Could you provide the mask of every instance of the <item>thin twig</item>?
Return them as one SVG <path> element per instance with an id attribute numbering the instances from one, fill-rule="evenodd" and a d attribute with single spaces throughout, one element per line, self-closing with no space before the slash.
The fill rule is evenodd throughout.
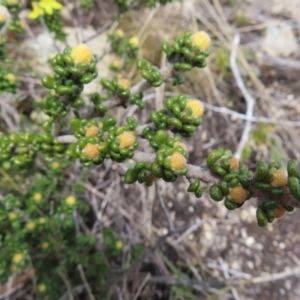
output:
<path id="1" fill-rule="evenodd" d="M 190 178 L 197 178 L 206 183 L 215 183 L 219 181 L 219 177 L 212 173 L 210 169 L 205 166 L 204 167 L 187 164 L 188 172 L 186 176 Z M 148 163 L 152 162 L 156 159 L 156 155 L 153 153 L 148 153 L 137 151 L 136 150 L 134 155 L 133 160 L 138 161 L 142 161 Z"/>
<path id="2" fill-rule="evenodd" d="M 91 36 L 84 39 L 83 40 L 82 42 L 85 43 L 87 43 L 94 39 L 98 36 L 100 35 L 113 24 L 114 20 L 110 20 L 108 21 L 101 27 L 97 30 L 95 34 L 91 35 Z"/>
<path id="3" fill-rule="evenodd" d="M 144 218 L 143 222 L 145 229 L 144 231 L 146 236 L 147 240 L 149 240 L 151 245 L 153 245 L 152 225 L 153 213 L 153 204 L 156 197 L 155 194 L 155 186 L 151 186 L 148 190 L 147 196 L 141 197 L 142 201 L 143 209 L 143 214 Z"/>
<path id="4" fill-rule="evenodd" d="M 115 188 L 116 182 L 112 182 L 108 191 L 105 195 L 103 200 L 101 204 L 100 210 L 96 211 L 95 209 L 94 212 L 98 221 L 98 222 L 102 223 L 103 222 L 102 217 L 104 213 L 105 208 L 107 204 L 112 198 L 112 194 Z M 94 227 L 93 230 L 96 230 L 97 228 L 98 227 Z M 93 208 L 94 210 L 94 207 Z"/>
<path id="5" fill-rule="evenodd" d="M 5 180 L 9 181 L 12 186 L 16 191 L 20 191 L 20 186 L 17 185 L 13 179 L 5 170 L 0 167 L 0 173 L 5 179 Z"/>
<path id="6" fill-rule="evenodd" d="M 257 117 L 253 116 L 250 118 L 246 115 L 227 108 L 223 106 L 221 107 L 210 104 L 202 100 L 201 101 L 203 105 L 206 109 L 207 109 L 215 112 L 227 114 L 239 119 L 246 120 L 253 122 L 267 123 L 274 124 L 278 124 L 278 119 L 274 119 L 265 117 Z M 280 120 L 280 125 L 290 126 L 295 127 L 300 127 L 300 121 L 296 121 Z M 143 99 L 143 101 L 146 101 L 154 98 L 156 94 L 147 94 Z M 170 92 L 166 92 L 164 96 L 175 96 L 178 94 L 176 93 Z M 194 98 L 194 96 L 190 95 L 186 95 L 192 97 Z M 147 125 L 150 126 L 150 124 Z"/>
<path id="7" fill-rule="evenodd" d="M 236 81 L 239 88 L 246 101 L 247 109 L 246 114 L 247 118 L 243 133 L 236 151 L 235 155 L 239 160 L 240 158 L 248 140 L 251 128 L 251 122 L 250 120 L 253 116 L 254 104 L 254 100 L 249 93 L 244 83 L 238 68 L 236 61 L 236 57 L 238 45 L 240 41 L 240 36 L 237 32 L 234 37 L 232 49 L 230 57 L 230 63 L 231 69 Z"/>
<path id="8" fill-rule="evenodd" d="M 164 200 L 159 190 L 159 183 L 157 182 L 154 184 L 156 185 L 156 189 L 157 193 L 160 203 L 161 208 L 162 208 L 168 223 L 168 228 L 171 233 L 174 231 L 174 226 L 165 204 L 164 201 Z"/>
<path id="9" fill-rule="evenodd" d="M 228 270 L 228 265 L 220 256 L 219 259 L 218 259 L 225 278 L 227 281 L 230 278 Z M 230 286 L 230 289 L 235 300 L 241 300 L 237 291 L 233 286 Z"/>
<path id="10" fill-rule="evenodd" d="M 202 103 L 205 108 L 212 111 L 229 115 L 233 116 L 232 117 L 244 120 L 248 120 L 252 122 L 265 123 L 274 124 L 274 125 L 278 124 L 278 119 L 276 119 L 264 117 L 253 116 L 250 118 L 246 115 L 230 109 L 226 107 L 222 106 L 216 106 L 208 103 L 202 100 L 201 101 Z M 300 127 L 300 121 L 296 121 L 280 120 L 280 125 L 295 127 Z M 143 98 L 143 102 L 145 102 L 149 100 L 154 99 L 156 95 L 153 93 L 152 93 L 145 95 Z M 142 131 L 145 127 L 149 127 L 153 126 L 153 122 L 148 124 L 142 125 L 137 127 L 138 132 L 142 132 Z M 134 113 L 137 107 L 136 105 L 133 105 L 131 109 L 129 111 L 127 115 L 128 116 L 132 116 Z M 164 95 L 168 97 L 170 96 L 174 96 L 178 95 L 178 93 L 170 92 L 165 92 Z M 194 98 L 196 98 L 195 97 L 191 95 L 186 95 Z"/>
<path id="11" fill-rule="evenodd" d="M 138 83 L 131 88 L 130 91 L 130 95 L 134 95 L 138 93 L 142 93 L 152 87 L 151 83 L 144 79 Z M 167 64 L 166 66 L 159 70 L 160 73 L 163 81 L 165 82 L 167 81 L 175 75 L 174 71 L 173 66 L 172 64 Z M 102 103 L 109 109 L 124 104 L 124 102 L 128 100 L 127 98 L 114 97 Z M 89 118 L 95 115 L 94 109 L 90 110 L 87 112 L 85 116 Z"/>
<path id="12" fill-rule="evenodd" d="M 9 300 L 11 295 L 12 295 L 24 287 L 24 283 L 23 282 L 19 284 L 18 284 L 13 287 L 8 289 L 5 293 L 0 293 L 0 299 L 3 300 L 1 299 L 5 300 Z M 1 285 L 0 287 L 1 289 Z"/>
<path id="13" fill-rule="evenodd" d="M 13 275 L 11 275 L 8 280 L 7 286 L 7 290 L 8 292 L 5 298 L 5 300 L 9 300 L 10 298 L 12 287 L 12 286 L 14 279 L 15 276 Z"/>
<path id="14" fill-rule="evenodd" d="M 68 298 L 70 293 L 73 294 L 80 294 L 84 289 L 84 285 L 80 285 L 75 287 L 70 291 L 68 291 L 65 293 L 58 299 L 56 300 L 64 300 Z"/>
<path id="15" fill-rule="evenodd" d="M 139 259 L 136 261 L 129 267 L 119 271 L 120 276 L 119 281 L 124 276 L 128 274 L 133 271 L 136 267 L 138 265 L 142 262 L 163 245 L 167 238 L 175 234 L 176 233 L 186 230 L 186 226 L 184 227 L 182 227 L 174 228 L 173 232 L 170 232 L 170 231 L 158 239 L 158 240 L 154 246 Z"/>
<path id="16" fill-rule="evenodd" d="M 61 271 L 60 273 L 59 271 L 59 274 L 63 281 L 66 287 L 67 287 L 69 300 L 74 300 L 73 293 L 73 291 L 70 283 L 68 279 L 65 274 Z"/>
<path id="17" fill-rule="evenodd" d="M 199 292 L 203 292 L 204 288 L 206 288 L 210 286 L 206 283 L 202 282 L 201 283 L 195 280 L 184 278 L 176 278 L 168 276 L 154 276 L 156 277 L 151 277 L 148 282 L 158 283 L 162 283 L 168 285 L 173 285 L 171 286 L 178 285 L 190 286 L 194 289 Z"/>
<path id="18" fill-rule="evenodd" d="M 189 235 L 196 230 L 201 226 L 202 226 L 203 222 L 200 218 L 197 222 L 192 225 L 173 242 L 175 245 L 180 243 L 183 240 Z"/>
<path id="19" fill-rule="evenodd" d="M 250 280 L 252 278 L 251 274 L 242 272 L 231 268 L 228 268 L 228 272 L 231 276 L 232 277 L 241 278 Z M 220 266 L 213 263 L 208 263 L 207 266 L 208 268 L 221 270 L 222 268 Z"/>
<path id="20" fill-rule="evenodd" d="M 132 87 L 130 91 L 132 95 L 138 93 L 143 92 L 149 88 L 151 87 L 151 83 L 145 80 L 141 80 L 139 83 Z M 174 75 L 173 65 L 171 64 L 167 64 L 166 66 L 159 70 L 160 73 L 162 77 L 163 81 L 166 81 L 173 77 Z"/>
<path id="21" fill-rule="evenodd" d="M 277 281 L 278 280 L 282 280 L 292 276 L 299 276 L 300 274 L 300 266 L 298 266 L 292 269 L 288 269 L 284 271 L 277 273 L 272 274 L 268 274 L 264 276 L 255 277 L 250 280 L 251 282 L 252 283 L 259 284 L 267 282 Z"/>
<path id="22" fill-rule="evenodd" d="M 95 300 L 95 298 L 88 283 L 83 269 L 81 264 L 80 263 L 77 267 L 79 271 L 80 275 L 81 278 L 84 284 L 86 290 L 88 294 L 89 299 L 91 300 Z"/>
<path id="23" fill-rule="evenodd" d="M 76 28 L 76 32 L 79 40 L 78 43 L 82 43 L 81 42 L 84 38 L 84 34 L 82 28 L 83 30 L 83 13 L 81 7 L 80 9 L 80 5 L 79 0 L 75 0 L 75 6 L 77 13 L 78 17 L 78 21 L 77 23 L 77 18 L 72 18 L 75 26 L 73 27 Z"/>
<path id="24" fill-rule="evenodd" d="M 61 136 L 57 137 L 57 141 L 60 143 L 65 144 L 73 144 L 78 142 L 78 140 L 75 136 L 71 135 L 63 135 L 65 136 Z"/>
<path id="25" fill-rule="evenodd" d="M 9 296 L 13 294 L 24 286 L 27 280 L 34 278 L 35 274 L 33 269 L 26 269 L 24 272 L 18 275 L 13 275 L 9 277 L 8 282 L 1 284 L 0 285 L 0 299 L 2 300 Z"/>
<path id="26" fill-rule="evenodd" d="M 147 274 L 140 285 L 133 299 L 133 300 L 137 300 L 142 291 L 142 290 L 147 283 L 150 278 L 151 278 L 151 274 L 149 273 L 147 273 Z"/>
<path id="27" fill-rule="evenodd" d="M 225 107 L 218 107 L 202 101 L 203 104 L 205 108 L 209 109 L 209 110 L 230 115 L 233 117 L 240 119 L 247 120 L 251 122 L 256 122 L 274 124 L 278 124 L 278 119 L 274 119 L 265 117 L 257 117 L 253 116 L 250 118 L 246 115 L 227 108 Z M 300 121 L 294 121 L 280 120 L 280 125 L 290 126 L 295 127 L 299 127 L 300 125 Z"/>

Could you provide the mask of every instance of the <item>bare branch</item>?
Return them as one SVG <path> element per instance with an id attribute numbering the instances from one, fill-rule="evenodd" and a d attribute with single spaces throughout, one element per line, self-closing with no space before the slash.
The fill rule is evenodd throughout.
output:
<path id="1" fill-rule="evenodd" d="M 166 219 L 168 223 L 168 229 L 171 234 L 174 230 L 174 226 L 171 220 L 170 214 L 169 213 L 166 207 L 163 197 L 160 192 L 159 187 L 159 185 L 156 181 L 156 189 L 158 197 L 160 202 L 161 208 L 162 208 L 165 215 Z"/>
<path id="2" fill-rule="evenodd" d="M 230 64 L 232 72 L 236 80 L 238 86 L 245 99 L 247 106 L 247 110 L 246 114 L 247 118 L 243 133 L 237 149 L 235 155 L 239 160 L 248 140 L 250 131 L 251 129 L 251 120 L 253 116 L 254 104 L 254 100 L 249 93 L 244 83 L 236 62 L 236 60 L 237 48 L 240 41 L 240 35 L 237 33 L 234 37 L 231 55 L 230 58 Z"/>
<path id="3" fill-rule="evenodd" d="M 60 143 L 65 144 L 73 144 L 78 142 L 78 140 L 75 136 L 71 135 L 63 135 L 65 136 L 60 136 L 55 139 Z"/>
<path id="4" fill-rule="evenodd" d="M 130 91 L 130 95 L 132 95 L 145 92 L 146 90 L 152 87 L 150 82 L 149 82 L 144 79 L 138 83 L 131 88 Z M 175 73 L 172 64 L 167 64 L 165 67 L 159 70 L 160 73 L 164 82 L 168 81 L 170 78 L 174 77 Z M 109 109 L 114 107 L 119 106 L 128 101 L 128 98 L 112 97 L 112 98 L 104 102 L 103 105 Z M 98 115 L 95 115 L 96 113 L 93 108 L 87 111 L 84 117 L 86 118 L 90 118 Z"/>
<path id="5" fill-rule="evenodd" d="M 91 290 L 90 285 L 89 285 L 84 272 L 83 268 L 81 264 L 80 264 L 77 266 L 79 271 L 80 275 L 81 278 L 84 283 L 85 288 L 88 294 L 89 300 L 95 300 L 95 298 Z"/>
<path id="6" fill-rule="evenodd" d="M 95 38 L 100 35 L 113 24 L 114 20 L 110 20 L 108 21 L 101 27 L 96 31 L 96 33 L 91 36 L 84 39 L 83 40 L 82 42 L 85 43 L 87 43 Z"/>

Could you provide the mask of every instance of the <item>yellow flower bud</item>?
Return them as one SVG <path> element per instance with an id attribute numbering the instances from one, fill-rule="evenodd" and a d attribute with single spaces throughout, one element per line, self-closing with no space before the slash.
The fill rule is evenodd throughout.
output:
<path id="1" fill-rule="evenodd" d="M 42 249 L 45 250 L 49 248 L 49 243 L 45 241 L 45 242 L 42 243 L 41 246 Z"/>
<path id="2" fill-rule="evenodd" d="M 73 196 L 68 196 L 66 199 L 66 204 L 70 206 L 73 206 L 76 202 L 77 201 L 75 197 Z"/>
<path id="3" fill-rule="evenodd" d="M 230 165 L 230 168 L 236 170 L 240 169 L 239 168 L 239 162 L 237 158 L 236 157 L 232 157 L 229 161 Z"/>
<path id="4" fill-rule="evenodd" d="M 15 212 L 10 212 L 8 215 L 10 220 L 12 220 L 16 219 L 17 215 Z"/>
<path id="5" fill-rule="evenodd" d="M 92 51 L 91 50 L 88 46 L 84 44 L 81 44 L 77 46 L 71 51 L 70 57 L 74 59 L 76 65 L 80 64 L 81 63 L 89 63 L 92 61 L 93 57 Z"/>
<path id="6" fill-rule="evenodd" d="M 17 253 L 15 254 L 14 254 L 12 259 L 13 263 L 17 264 L 21 262 L 22 261 L 24 257 L 22 253 Z"/>
<path id="7" fill-rule="evenodd" d="M 34 194 L 33 198 L 36 203 L 40 203 L 42 201 L 42 197 L 41 193 L 38 193 Z"/>
<path id="8" fill-rule="evenodd" d="M 280 170 L 274 170 L 273 175 L 273 177 L 271 181 L 270 180 L 270 185 L 273 187 L 283 187 L 287 185 L 287 176 L 284 171 Z"/>
<path id="9" fill-rule="evenodd" d="M 47 290 L 47 286 L 43 283 L 39 283 L 41 284 L 38 284 L 37 288 L 38 292 L 42 293 L 46 291 Z"/>
<path id="10" fill-rule="evenodd" d="M 11 82 L 15 82 L 16 80 L 16 76 L 14 74 L 10 73 L 9 72 L 6 76 L 7 79 Z"/>
<path id="11" fill-rule="evenodd" d="M 116 69 L 120 69 L 122 65 L 120 60 L 114 60 L 111 65 L 112 68 Z"/>
<path id="12" fill-rule="evenodd" d="M 31 231 L 32 230 L 35 228 L 35 223 L 31 221 L 30 221 L 26 224 L 26 228 Z"/>
<path id="13" fill-rule="evenodd" d="M 186 107 L 192 109 L 192 117 L 194 118 L 198 118 L 202 116 L 204 111 L 204 107 L 201 101 L 195 99 L 191 99 L 187 101 Z"/>
<path id="14" fill-rule="evenodd" d="M 100 153 L 99 146 L 98 144 L 88 144 L 84 147 L 83 152 L 88 158 L 92 160 L 93 159 L 97 157 Z"/>
<path id="15" fill-rule="evenodd" d="M 136 140 L 136 139 L 135 135 L 131 132 L 130 131 L 126 131 L 121 134 L 120 134 L 119 138 L 119 142 L 120 148 L 129 148 L 133 146 Z"/>
<path id="16" fill-rule="evenodd" d="M 138 47 L 139 45 L 139 39 L 137 37 L 133 37 L 129 39 L 129 43 L 134 47 Z"/>
<path id="17" fill-rule="evenodd" d="M 130 83 L 131 82 L 125 79 L 121 79 L 118 81 L 118 85 L 121 85 L 124 89 L 129 90 L 131 85 Z"/>
<path id="18" fill-rule="evenodd" d="M 198 46 L 201 50 L 205 50 L 209 48 L 211 40 L 209 36 L 206 32 L 202 31 L 199 31 L 191 36 L 191 42 L 193 46 Z"/>
<path id="19" fill-rule="evenodd" d="M 60 165 L 60 163 L 56 161 L 54 161 L 54 163 L 53 161 L 51 165 L 52 169 L 58 169 Z"/>
<path id="20" fill-rule="evenodd" d="M 123 242 L 120 240 L 118 240 L 115 245 L 118 250 L 121 250 L 123 247 Z"/>
<path id="21" fill-rule="evenodd" d="M 231 197 L 233 202 L 238 203 L 236 204 L 240 204 L 242 203 L 246 200 L 247 194 L 246 190 L 241 186 L 240 187 L 239 185 L 229 189 L 229 194 Z"/>
<path id="22" fill-rule="evenodd" d="M 39 218 L 38 222 L 39 224 L 43 224 L 46 223 L 46 219 L 44 217 L 40 217 L 42 218 Z"/>
<path id="23" fill-rule="evenodd" d="M 90 126 L 85 128 L 85 134 L 88 138 L 89 137 L 97 136 L 99 132 L 99 128 L 97 126 L 93 125 Z"/>
<path id="24" fill-rule="evenodd" d="M 174 171 L 175 171 L 183 169 L 186 165 L 187 160 L 186 159 L 181 153 L 175 152 L 171 155 L 170 160 L 171 169 Z"/>
<path id="25" fill-rule="evenodd" d="M 124 32 L 121 30 L 119 29 L 115 31 L 115 34 L 120 37 L 123 37 L 124 36 Z"/>

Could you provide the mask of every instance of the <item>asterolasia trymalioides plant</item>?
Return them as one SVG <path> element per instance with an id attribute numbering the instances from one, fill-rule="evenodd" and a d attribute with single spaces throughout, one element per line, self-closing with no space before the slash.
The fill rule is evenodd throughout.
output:
<path id="1" fill-rule="evenodd" d="M 88 110 L 81 95 L 84 86 L 97 78 L 96 59 L 88 45 L 81 44 L 73 48 L 66 47 L 64 51 L 55 55 L 50 61 L 55 75 L 47 75 L 42 78 L 42 84 L 49 90 L 49 94 L 43 99 L 43 110 L 51 118 L 43 123 L 43 132 L 35 134 L 29 132 L 16 134 L 1 134 L 1 163 L 3 169 L 25 168 L 32 164 L 37 154 L 41 153 L 49 160 L 58 157 L 70 160 L 79 159 L 85 167 L 100 164 L 107 158 L 120 163 L 129 158 L 137 161 L 135 165 L 127 170 L 124 179 L 127 184 L 138 182 L 148 186 L 158 179 L 173 183 L 179 176 L 184 176 L 191 182 L 186 191 L 194 193 L 196 197 L 201 197 L 204 190 L 208 190 L 212 200 L 223 201 L 226 208 L 232 210 L 240 207 L 248 200 L 254 197 L 258 199 L 257 217 L 258 225 L 263 226 L 299 206 L 300 197 L 300 172 L 294 159 L 289 162 L 287 176 L 275 162 L 270 164 L 259 162 L 256 171 L 249 171 L 246 165 L 239 163 L 230 150 L 219 148 L 210 152 L 207 158 L 207 165 L 202 167 L 188 164 L 188 154 L 186 145 L 181 141 L 181 137 L 191 137 L 202 123 L 204 108 L 200 100 L 191 98 L 183 94 L 166 98 L 164 102 L 165 108 L 158 111 L 152 110 L 149 115 L 150 124 L 143 126 L 133 117 L 127 117 L 125 124 L 117 125 L 118 119 L 104 117 L 114 106 L 134 104 L 144 110 L 143 94 L 149 87 L 158 87 L 166 81 L 172 81 L 174 86 L 184 82 L 184 73 L 194 68 L 204 68 L 209 51 L 210 38 L 206 32 L 200 31 L 195 33 L 188 32 L 175 38 L 173 43 L 163 43 L 162 47 L 168 59 L 166 66 L 160 70 L 144 59 L 138 59 L 137 66 L 144 80 L 133 86 L 127 79 L 115 77 L 111 80 L 102 77 L 101 84 L 107 92 L 105 96 L 95 93 L 90 96 L 91 105 Z M 70 135 L 53 135 L 53 128 L 56 122 L 68 117 L 72 110 L 75 117 L 69 119 Z M 149 153 L 138 151 L 139 139 L 146 139 L 153 150 Z M 112 42 L 117 43 L 116 37 L 123 38 L 122 33 L 117 32 Z M 133 40 L 130 47 L 138 47 L 138 40 Z M 13 74 L 6 77 L 13 79 Z"/>
<path id="2" fill-rule="evenodd" d="M 119 163 L 130 161 L 124 176 L 125 183 L 151 186 L 157 181 L 174 182 L 180 177 L 185 177 L 188 181 L 187 191 L 199 199 L 206 191 L 212 200 L 223 203 L 227 210 L 239 209 L 248 200 L 257 199 L 256 217 L 258 225 L 263 227 L 300 206 L 300 174 L 297 161 L 292 159 L 288 163 L 286 171 L 282 170 L 277 162 L 258 162 L 254 170 L 250 170 L 235 157 L 230 150 L 221 148 L 210 150 L 204 166 L 189 165 L 189 155 L 186 140 L 201 130 L 205 107 L 200 100 L 181 93 L 163 99 L 164 109 L 147 111 L 148 123 L 142 125 L 138 118 L 129 114 L 124 122 L 113 117 L 113 110 L 119 106 L 130 109 L 146 110 L 145 92 L 151 88 L 157 88 L 169 81 L 175 86 L 184 84 L 186 73 L 196 68 L 205 68 L 211 42 L 211 38 L 205 31 L 189 32 L 176 36 L 172 42 L 163 42 L 161 46 L 168 61 L 160 70 L 146 59 L 138 58 L 140 41 L 137 36 L 127 36 L 119 28 L 108 34 L 111 51 L 119 57 L 110 64 L 112 72 L 123 70 L 128 71 L 132 66 L 136 67 L 142 79 L 136 84 L 127 78 L 118 76 L 102 77 L 97 65 L 98 58 L 86 42 L 73 47 L 67 46 L 49 59 L 52 72 L 42 77 L 41 82 L 47 93 L 39 104 L 48 117 L 40 128 L 25 132 L 4 132 L 0 134 L 0 173 L 17 176 L 19 172 L 30 172 L 41 157 L 50 170 L 47 176 L 37 179 L 37 185 L 20 200 L 10 193 L 0 203 L 0 242 L 6 246 L 5 259 L 0 260 L 0 279 L 6 279 L 13 273 L 21 272 L 30 258 L 29 241 L 44 254 L 50 254 L 49 265 L 58 260 L 61 244 L 70 260 L 66 264 L 72 268 L 84 263 L 92 264 L 103 272 L 102 284 L 106 283 L 108 268 L 102 255 L 92 251 L 96 243 L 93 235 L 76 236 L 73 226 L 73 214 L 75 210 L 86 213 L 89 209 L 71 193 L 66 192 L 54 208 L 46 201 L 47 195 L 58 189 L 59 181 L 63 181 L 63 169 L 77 162 L 88 169 L 109 160 Z M 26 26 L 19 14 L 24 7 L 21 0 L 0 0 L 11 16 L 0 15 L 0 92 L 16 93 L 20 85 L 13 60 L 9 58 L 8 41 L 20 39 L 25 32 Z M 28 1 L 29 12 L 27 16 L 34 25 L 42 24 L 60 41 L 66 40 L 62 17 L 63 2 L 53 0 Z M 104 235 L 105 249 L 114 257 L 122 252 L 123 242 L 109 230 Z M 141 7 L 154 7 L 157 3 L 164 4 L 171 1 L 138 1 L 114 0 L 121 14 L 132 6 Z M 37 285 L 37 292 L 44 296 L 51 281 L 37 271 L 40 279 Z M 100 82 L 103 90 L 87 95 L 83 94 L 84 86 L 96 80 Z M 82 0 L 77 3 L 86 11 L 91 11 L 94 1 Z M 85 251 L 92 253 L 86 261 L 80 250 L 84 245 Z M 141 151 L 140 143 L 148 144 L 148 150 Z M 59 274 L 64 274 L 65 268 L 54 270 Z"/>

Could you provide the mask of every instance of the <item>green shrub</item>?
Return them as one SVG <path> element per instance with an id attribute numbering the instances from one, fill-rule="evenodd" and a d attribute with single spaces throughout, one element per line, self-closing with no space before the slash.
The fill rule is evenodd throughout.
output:
<path id="1" fill-rule="evenodd" d="M 90 94 L 86 100 L 82 93 L 86 84 L 99 79 L 102 73 L 95 67 L 100 53 L 93 53 L 85 43 L 72 48 L 67 45 L 64 50 L 55 54 L 49 62 L 53 72 L 41 77 L 41 82 L 48 94 L 37 104 L 48 117 L 41 127 L 33 126 L 29 132 L 10 132 L 4 129 L 0 136 L 0 166 L 4 196 L 0 203 L 0 281 L 4 281 L 14 274 L 22 273 L 29 266 L 35 270 L 37 299 L 42 298 L 46 295 L 53 299 L 60 297 L 65 291 L 65 281 L 70 281 L 74 287 L 82 283 L 81 271 L 85 269 L 86 279 L 99 297 L 103 297 L 105 289 L 113 279 L 111 266 L 120 260 L 124 244 L 112 227 L 101 230 L 102 244 L 97 246 L 98 240 L 92 232 L 79 233 L 77 213 L 87 219 L 92 210 L 82 191 L 81 183 L 74 181 L 67 189 L 64 185 L 64 177 L 77 160 L 84 167 L 89 168 L 109 160 L 121 163 L 131 158 L 135 163 L 130 164 L 124 176 L 125 184 L 139 183 L 150 187 L 157 180 L 174 183 L 179 177 L 186 177 L 190 183 L 186 190 L 199 198 L 206 190 L 214 201 L 223 202 L 228 210 L 238 209 L 251 198 L 258 197 L 257 224 L 262 227 L 298 207 L 300 200 L 300 174 L 297 161 L 289 160 L 287 174 L 279 169 L 279 163 L 259 162 L 255 170 L 250 171 L 246 165 L 239 162 L 228 149 L 218 148 L 208 153 L 206 166 L 201 167 L 188 164 L 188 150 L 182 138 L 191 138 L 203 121 L 204 105 L 198 100 L 184 94 L 164 98 L 164 109 L 149 111 L 149 124 L 142 124 L 134 117 L 128 116 L 124 123 L 114 117 L 113 109 L 118 106 L 129 107 L 135 104 L 141 111 L 147 107 L 143 98 L 146 90 L 152 87 L 156 88 L 170 80 L 174 86 L 184 84 L 184 74 L 195 68 L 205 68 L 211 41 L 207 33 L 203 31 L 194 33 L 188 32 L 176 36 L 172 42 L 163 42 L 162 48 L 167 58 L 167 64 L 161 70 L 143 58 L 138 58 L 139 42 L 137 37 L 127 37 L 120 29 L 108 34 L 111 50 L 119 57 L 110 67 L 112 71 L 128 71 L 134 64 L 143 80 L 135 84 L 131 81 L 114 74 L 109 78 L 100 78 L 102 92 Z M 7 37 L 16 39 L 24 33 L 25 27 L 17 15 L 23 8 L 21 1 L 1 0 L 12 15 L 6 31 L 7 36 L 0 35 L 0 92 L 16 92 L 20 86 L 13 61 L 7 50 Z M 28 16 L 38 24 L 43 23 L 61 42 L 66 40 L 61 11 L 62 5 L 58 1 L 30 1 L 31 11 Z M 157 2 L 164 4 L 169 1 L 123 1 L 114 1 L 121 14 L 133 5 L 154 7 Z M 131 258 L 128 264 L 132 265 L 143 256 L 144 248 L 139 245 L 131 245 Z M 226 53 L 222 50 L 217 57 L 219 67 L 224 74 L 228 66 L 225 61 Z M 84 10 L 91 10 L 94 1 L 79 1 Z M 150 150 L 146 152 L 139 151 L 140 140 L 147 141 Z M 266 136 L 261 130 L 253 136 L 258 142 Z M 45 168 L 39 168 L 35 161 L 42 159 Z M 184 295 L 187 291 L 179 288 L 176 293 Z M 0 25 L 5 26 L 5 18 Z"/>

